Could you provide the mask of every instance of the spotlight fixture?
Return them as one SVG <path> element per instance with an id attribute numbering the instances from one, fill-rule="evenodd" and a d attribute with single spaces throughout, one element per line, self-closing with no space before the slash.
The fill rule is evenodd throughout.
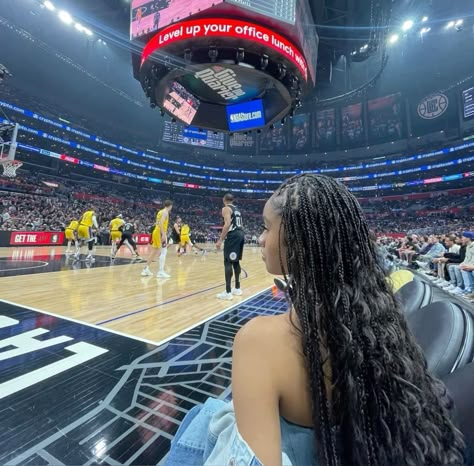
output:
<path id="1" fill-rule="evenodd" d="M 211 62 L 214 63 L 216 62 L 218 56 L 218 52 L 216 47 L 214 46 L 210 46 L 209 49 L 208 55 L 210 59 Z"/>
<path id="2" fill-rule="evenodd" d="M 43 4 L 47 9 L 51 11 L 55 11 L 55 7 L 53 3 L 51 1 L 47 0 L 45 0 Z"/>
<path id="3" fill-rule="evenodd" d="M 389 43 L 394 44 L 399 41 L 399 36 L 398 34 L 395 34 L 391 35 L 389 39 Z"/>
<path id="4" fill-rule="evenodd" d="M 420 32 L 421 35 L 423 35 L 431 31 L 431 28 L 429 27 L 424 27 L 426 28 L 422 28 Z"/>
<path id="5" fill-rule="evenodd" d="M 285 65 L 281 64 L 279 64 L 278 67 L 278 78 L 279 80 L 283 80 L 285 77 L 287 73 L 287 69 Z"/>
<path id="6" fill-rule="evenodd" d="M 189 63 L 190 62 L 191 62 L 193 54 L 191 49 L 187 48 L 184 52 L 184 60 Z"/>
<path id="7" fill-rule="evenodd" d="M 286 118 L 282 118 L 281 123 L 282 126 L 284 126 L 286 120 L 284 119 Z"/>
<path id="8" fill-rule="evenodd" d="M 463 23 L 463 19 L 460 19 L 456 21 L 455 26 L 461 26 Z"/>
<path id="9" fill-rule="evenodd" d="M 408 20 L 404 22 L 402 26 L 402 30 L 405 32 L 409 30 L 413 27 L 414 23 L 414 21 L 412 20 Z"/>
<path id="10" fill-rule="evenodd" d="M 425 15 L 422 19 L 422 21 L 423 23 L 428 21 L 429 18 L 426 16 Z"/>
<path id="11" fill-rule="evenodd" d="M 272 123 L 269 128 L 272 132 L 274 130 L 274 126 Z"/>
<path id="12" fill-rule="evenodd" d="M 456 21 L 451 21 L 446 25 L 446 29 L 450 29 L 454 27 L 456 23 L 454 22 Z"/>
<path id="13" fill-rule="evenodd" d="M 59 10 L 58 16 L 61 21 L 68 25 L 72 24 L 73 20 L 70 14 L 67 12 L 63 10 L 61 10 L 60 12 Z"/>
<path id="14" fill-rule="evenodd" d="M 268 55 L 264 54 L 261 57 L 260 62 L 260 66 L 261 70 L 265 70 L 268 67 L 269 59 Z"/>
<path id="15" fill-rule="evenodd" d="M 237 64 L 244 61 L 245 55 L 244 49 L 242 48 L 238 48 L 236 54 L 236 58 L 235 60 Z"/>

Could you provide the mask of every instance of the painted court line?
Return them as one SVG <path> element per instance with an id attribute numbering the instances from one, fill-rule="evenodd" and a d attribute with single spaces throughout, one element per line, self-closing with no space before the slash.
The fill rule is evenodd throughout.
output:
<path id="1" fill-rule="evenodd" d="M 54 317 L 86 326 L 93 328 L 100 331 L 115 334 L 127 338 L 139 341 L 147 344 L 151 344 L 157 346 L 158 344 L 157 342 L 132 335 L 126 334 L 122 332 L 99 326 L 72 318 L 39 309 L 29 306 L 24 305 L 10 301 L 1 299 L 0 303 L 4 303 L 37 312 Z"/>
<path id="2" fill-rule="evenodd" d="M 109 319 L 97 322 L 96 325 L 103 325 L 120 320 L 125 318 L 145 312 L 150 310 L 156 308 L 182 300 L 219 288 L 225 286 L 225 284 L 220 284 L 204 289 L 182 296 L 171 299 L 149 307 L 133 311 L 113 317 Z M 246 275 L 241 279 L 244 280 L 248 278 L 248 273 L 243 269 L 241 270 Z"/>
<path id="3" fill-rule="evenodd" d="M 259 292 L 258 292 L 251 296 L 223 310 L 219 311 L 212 315 L 203 319 L 187 328 L 163 340 L 159 341 L 158 346 L 166 343 L 203 324 L 222 315 L 229 312 L 262 294 L 270 290 L 272 288 L 271 286 Z"/>

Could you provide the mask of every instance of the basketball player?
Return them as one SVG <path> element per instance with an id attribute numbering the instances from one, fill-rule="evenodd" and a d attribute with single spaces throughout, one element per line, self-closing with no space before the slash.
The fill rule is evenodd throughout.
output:
<path id="1" fill-rule="evenodd" d="M 179 256 L 180 254 L 180 247 L 181 227 L 182 221 L 181 217 L 177 217 L 176 221 L 173 226 L 173 231 L 172 229 L 171 237 L 173 244 L 176 244 L 176 252 Z"/>
<path id="2" fill-rule="evenodd" d="M 122 231 L 122 235 L 121 240 L 117 248 L 117 254 L 124 243 L 130 251 L 132 255 L 134 260 L 143 260 L 138 253 L 137 248 L 136 242 L 134 241 L 133 236 L 137 228 L 137 224 L 136 224 L 134 219 L 129 219 L 131 220 L 127 222 L 121 227 Z"/>
<path id="3" fill-rule="evenodd" d="M 66 253 L 67 254 L 72 254 L 71 246 L 73 243 L 75 247 L 76 246 L 77 238 L 77 231 L 79 224 L 78 220 L 76 219 L 72 219 L 68 226 L 66 227 L 65 231 L 65 235 L 68 242 Z"/>
<path id="4" fill-rule="evenodd" d="M 111 258 L 114 259 L 117 251 L 117 242 L 122 239 L 122 232 L 121 230 L 125 222 L 121 213 L 113 219 L 110 223 L 111 248 Z"/>
<path id="5" fill-rule="evenodd" d="M 138 24 L 138 26 L 140 26 L 143 16 L 143 10 L 142 8 L 138 8 L 136 11 L 136 20 Z"/>
<path id="6" fill-rule="evenodd" d="M 92 206 L 91 209 L 85 212 L 80 219 L 79 224 L 77 231 L 77 235 L 78 241 L 76 244 L 76 251 L 75 256 L 76 260 L 80 260 L 81 250 L 84 243 L 87 243 L 88 247 L 88 254 L 86 258 L 86 261 L 94 262 L 95 260 L 93 256 L 93 250 L 96 239 L 93 233 L 93 226 L 97 232 L 98 228 L 98 224 L 95 210 Z"/>
<path id="7" fill-rule="evenodd" d="M 191 251 L 192 244 L 190 238 L 190 228 L 188 224 L 184 223 L 181 227 L 180 240 L 180 252 L 178 255 L 186 254 Z"/>
<path id="8" fill-rule="evenodd" d="M 241 270 L 240 261 L 242 260 L 245 237 L 242 227 L 242 216 L 237 207 L 233 205 L 234 197 L 229 193 L 224 196 L 223 200 L 224 206 L 222 210 L 222 216 L 224 220 L 224 225 L 219 239 L 216 246 L 219 251 L 222 247 L 222 243 L 225 239 L 224 248 L 224 260 L 226 288 L 225 292 L 217 294 L 217 299 L 228 300 L 232 300 L 234 295 L 239 296 L 243 295 L 240 286 L 240 278 Z M 231 288 L 232 275 L 235 274 L 235 289 Z"/>
<path id="9" fill-rule="evenodd" d="M 167 252 L 167 235 L 169 220 L 169 215 L 173 206 L 172 200 L 166 200 L 164 204 L 164 208 L 158 211 L 156 218 L 156 223 L 152 235 L 152 252 L 151 252 L 146 265 L 141 275 L 145 277 L 148 276 L 154 276 L 150 269 L 154 259 L 158 254 L 160 267 L 157 276 L 159 278 L 172 278 L 164 270 Z"/>

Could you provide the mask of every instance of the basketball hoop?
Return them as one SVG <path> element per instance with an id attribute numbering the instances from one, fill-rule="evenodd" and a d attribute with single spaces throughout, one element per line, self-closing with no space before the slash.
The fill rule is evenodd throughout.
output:
<path id="1" fill-rule="evenodd" d="M 21 161 L 16 160 L 0 159 L 0 164 L 3 168 L 3 176 L 5 177 L 12 178 L 16 177 L 16 170 L 20 168 L 23 164 Z"/>

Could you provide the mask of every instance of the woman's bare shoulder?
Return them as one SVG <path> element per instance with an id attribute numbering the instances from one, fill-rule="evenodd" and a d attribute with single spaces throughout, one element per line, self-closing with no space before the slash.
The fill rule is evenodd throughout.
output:
<path id="1" fill-rule="evenodd" d="M 275 347 L 281 347 L 282 338 L 287 338 L 292 336 L 291 328 L 291 324 L 288 313 L 283 314 L 272 316 L 259 316 L 246 323 L 238 332 L 234 344 L 238 344 L 244 342 L 247 344 L 262 348 L 266 347 L 270 348 Z"/>

